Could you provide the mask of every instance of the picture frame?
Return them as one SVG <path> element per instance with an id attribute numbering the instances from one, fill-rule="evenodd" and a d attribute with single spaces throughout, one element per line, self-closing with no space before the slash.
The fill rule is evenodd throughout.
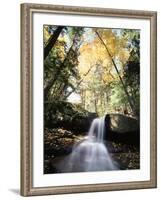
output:
<path id="1" fill-rule="evenodd" d="M 67 6 L 24 3 L 26 4 L 21 4 L 21 195 L 26 196 L 40 195 L 59 194 L 90 192 L 95 192 L 117 190 L 136 189 L 153 188 L 157 187 L 157 13 L 153 11 L 129 10 L 124 10 L 107 8 L 81 7 Z M 111 19 L 111 18 L 123 20 L 136 20 L 136 27 L 139 20 L 149 24 L 150 29 L 149 30 L 150 37 L 149 38 L 149 53 L 150 59 L 148 60 L 149 64 L 149 75 L 148 73 L 149 89 L 149 104 L 147 108 L 149 109 L 149 139 L 150 143 L 147 158 L 149 178 L 141 180 L 130 181 L 116 181 L 110 182 L 106 181 L 100 182 L 73 184 L 57 184 L 58 179 L 52 180 L 54 184 L 52 185 L 47 182 L 41 186 L 35 186 L 34 183 L 35 182 L 34 177 L 35 173 L 33 165 L 35 164 L 36 155 L 35 152 L 43 155 L 43 152 L 40 152 L 34 149 L 36 139 L 34 130 L 36 121 L 33 115 L 35 113 L 34 106 L 34 98 L 42 88 L 38 88 L 34 81 L 38 75 L 34 72 L 35 58 L 33 51 L 35 36 L 33 38 L 33 30 L 35 30 L 35 25 L 33 22 L 35 13 L 42 15 L 47 14 L 49 18 L 53 15 L 57 15 L 57 18 L 61 16 L 65 20 L 67 16 L 71 16 L 72 19 L 79 17 L 86 18 L 84 17 L 97 18 Z M 142 120 L 141 123 L 145 123 L 144 127 L 147 123 Z M 96 179 L 98 175 L 100 172 L 96 172 Z M 70 20 L 68 25 L 72 25 Z M 79 26 L 80 21 L 76 21 Z M 43 66 L 39 66 L 39 69 L 43 68 Z M 99 24 L 100 28 L 104 26 Z M 41 54 L 43 58 L 43 50 Z M 146 86 L 146 82 L 142 85 Z M 38 89 L 38 92 L 34 90 Z"/>

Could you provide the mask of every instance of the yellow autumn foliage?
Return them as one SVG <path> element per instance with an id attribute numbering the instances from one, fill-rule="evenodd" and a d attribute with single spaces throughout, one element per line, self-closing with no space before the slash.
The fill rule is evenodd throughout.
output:
<path id="1" fill-rule="evenodd" d="M 101 63 L 100 68 L 101 66 L 104 72 L 102 77 L 104 82 L 110 82 L 114 79 L 118 79 L 118 75 L 117 77 L 116 72 L 114 69 L 111 58 L 108 53 L 105 47 L 97 36 L 93 30 L 94 37 L 93 41 L 88 42 L 84 42 L 80 49 L 79 63 L 78 68 L 80 73 L 82 77 L 91 67 L 92 66 L 96 66 L 97 63 Z M 127 41 L 126 39 L 122 37 L 118 37 L 115 32 L 112 31 L 112 29 L 97 29 L 98 32 L 108 49 L 113 59 L 116 59 L 119 64 L 119 71 L 122 68 L 128 59 L 130 54 L 126 47 Z M 92 69 L 84 79 L 84 80 L 89 81 L 93 79 L 93 72 L 95 67 L 92 67 Z"/>
<path id="2" fill-rule="evenodd" d="M 44 26 L 43 31 L 44 43 L 45 43 L 49 40 L 50 36 L 49 32 L 48 31 L 48 26 Z"/>

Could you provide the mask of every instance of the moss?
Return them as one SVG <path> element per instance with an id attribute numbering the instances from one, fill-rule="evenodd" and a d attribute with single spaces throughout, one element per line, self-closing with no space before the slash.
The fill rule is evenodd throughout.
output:
<path id="1" fill-rule="evenodd" d="M 68 102 L 62 101 L 56 101 L 54 102 L 49 104 L 45 104 L 44 111 L 44 121 L 45 127 L 51 128 L 55 128 L 62 127 L 68 130 L 70 130 L 78 132 L 84 132 L 88 131 L 90 124 L 93 119 L 97 117 L 97 114 L 95 113 L 91 113 L 86 110 L 82 108 L 80 104 L 73 104 Z"/>

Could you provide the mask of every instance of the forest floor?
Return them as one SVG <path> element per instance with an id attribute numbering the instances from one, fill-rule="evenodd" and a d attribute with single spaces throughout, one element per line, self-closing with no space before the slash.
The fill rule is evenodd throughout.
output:
<path id="1" fill-rule="evenodd" d="M 69 131 L 59 128 L 55 129 L 45 129 L 44 138 L 44 172 L 45 174 L 52 173 L 63 173 L 63 171 L 60 171 L 57 167 L 57 163 L 64 159 L 67 155 L 69 155 L 72 151 L 73 146 L 81 142 L 85 139 L 87 135 L 84 133 L 77 135 L 79 134 L 76 135 Z M 136 147 L 132 145 L 123 144 L 119 143 L 116 143 L 112 141 L 105 141 L 105 144 L 110 154 L 114 161 L 114 162 L 118 163 L 119 167 L 119 169 L 124 170 L 129 169 L 139 169 L 140 167 L 140 156 L 139 149 Z"/>

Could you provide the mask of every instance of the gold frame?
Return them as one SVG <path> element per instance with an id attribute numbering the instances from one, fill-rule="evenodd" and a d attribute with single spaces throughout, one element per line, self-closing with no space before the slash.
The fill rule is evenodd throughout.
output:
<path id="1" fill-rule="evenodd" d="M 149 188 L 153 188 L 157 187 L 157 119 L 157 66 L 157 13 L 152 11 L 121 10 L 117 9 L 95 8 L 76 7 L 70 6 L 51 5 L 41 4 L 21 4 L 21 195 L 25 196 L 38 195 L 61 194 L 69 193 L 92 192 L 102 191 L 117 190 L 134 189 Z M 33 110 L 32 109 L 32 67 L 32 16 L 34 12 L 43 13 L 41 12 L 50 13 L 55 13 L 77 15 L 103 16 L 110 17 L 130 18 L 143 19 L 148 19 L 150 22 L 150 36 L 151 34 L 150 41 L 151 48 L 150 51 L 150 97 L 150 180 L 148 181 L 129 182 L 104 184 L 92 184 L 65 186 L 58 186 L 48 187 L 34 188 L 32 182 L 33 177 L 32 174 L 32 128 L 33 124 L 32 117 Z"/>

